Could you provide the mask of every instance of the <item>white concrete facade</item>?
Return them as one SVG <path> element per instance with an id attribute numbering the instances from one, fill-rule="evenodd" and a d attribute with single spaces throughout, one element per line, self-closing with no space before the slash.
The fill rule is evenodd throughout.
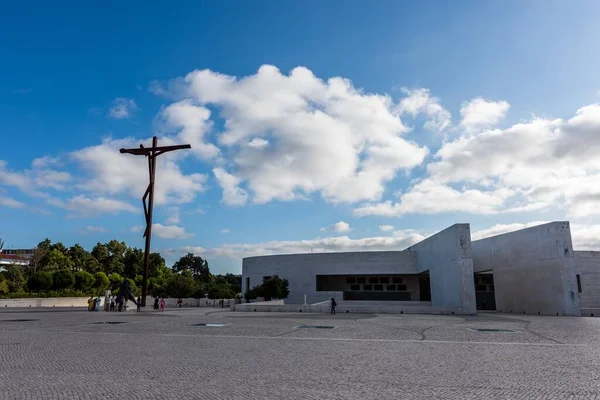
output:
<path id="1" fill-rule="evenodd" d="M 491 288 L 496 310 L 501 312 L 549 315 L 600 315 L 600 252 L 575 252 L 572 245 L 569 221 L 558 221 L 471 242 L 470 224 L 456 224 L 402 251 L 299 254 L 264 256 L 244 258 L 242 268 L 242 293 L 262 283 L 265 277 L 277 275 L 288 280 L 290 295 L 285 301 L 286 308 L 295 309 L 307 302 L 304 312 L 324 308 L 323 302 L 335 297 L 341 310 L 384 312 L 419 312 L 469 314 L 477 313 L 478 304 L 476 298 L 476 288 L 474 274 L 484 273 L 493 276 L 493 283 L 484 287 Z M 364 286 L 352 285 L 354 277 L 372 277 L 402 279 L 404 293 L 409 301 L 357 301 L 350 295 L 352 290 L 364 290 Z M 426 279 L 431 298 L 424 299 L 422 279 Z M 250 305 L 238 305 L 236 309 L 254 310 Z M 258 308 L 276 311 L 277 307 L 262 305 Z"/>

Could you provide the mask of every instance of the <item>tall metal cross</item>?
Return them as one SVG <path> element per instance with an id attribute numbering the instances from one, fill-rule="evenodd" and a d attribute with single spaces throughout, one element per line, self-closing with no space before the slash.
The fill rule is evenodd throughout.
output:
<path id="1" fill-rule="evenodd" d="M 141 304 L 142 308 L 146 306 L 146 300 L 148 285 L 150 248 L 152 228 L 152 222 L 154 195 L 154 187 L 156 172 L 156 157 L 166 152 L 184 149 L 190 149 L 191 145 L 187 144 L 183 145 L 165 146 L 161 147 L 157 146 L 157 137 L 154 135 L 151 148 L 146 148 L 141 144 L 139 148 L 127 149 L 120 149 L 120 153 L 125 154 L 142 155 L 148 158 L 149 178 L 149 184 L 142 198 L 146 227 L 143 237 L 145 237 L 144 266 L 144 271 L 142 289 Z M 145 203 L 148 198 L 148 204 Z"/>

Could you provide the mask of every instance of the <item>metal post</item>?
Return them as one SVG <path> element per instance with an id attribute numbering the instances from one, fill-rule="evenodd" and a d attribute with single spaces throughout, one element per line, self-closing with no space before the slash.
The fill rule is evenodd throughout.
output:
<path id="1" fill-rule="evenodd" d="M 146 222 L 146 228 L 144 232 L 145 241 L 144 262 L 144 271 L 142 287 L 141 307 L 145 307 L 148 287 L 149 269 L 151 244 L 152 222 L 154 195 L 154 188 L 156 172 L 156 157 L 166 152 L 183 149 L 188 149 L 192 147 L 189 144 L 183 145 L 157 147 L 157 137 L 154 135 L 151 148 L 144 148 L 141 144 L 139 149 L 120 149 L 120 153 L 126 153 L 136 155 L 143 155 L 148 157 L 149 181 L 148 187 L 142 199 L 144 210 L 144 214 Z M 146 206 L 146 199 L 148 196 L 148 203 Z"/>

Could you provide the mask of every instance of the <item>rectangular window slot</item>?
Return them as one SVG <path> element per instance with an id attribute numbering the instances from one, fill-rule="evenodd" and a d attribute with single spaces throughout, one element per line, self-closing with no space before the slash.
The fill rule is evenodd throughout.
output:
<path id="1" fill-rule="evenodd" d="M 582 293 L 582 288 L 580 275 L 578 273 L 576 276 L 578 291 L 578 293 Z"/>
<path id="2" fill-rule="evenodd" d="M 212 327 L 222 327 L 226 326 L 226 324 L 218 323 L 197 323 L 199 324 L 194 324 L 191 326 L 195 326 Z"/>
<path id="3" fill-rule="evenodd" d="M 368 291 L 369 291 L 373 290 L 373 286 L 369 284 L 365 284 L 364 286 L 363 284 L 363 290 Z"/>
<path id="4" fill-rule="evenodd" d="M 360 289 L 360 285 L 351 285 L 351 290 L 354 291 L 359 291 Z"/>
<path id="5" fill-rule="evenodd" d="M 346 283 L 349 284 L 354 284 L 356 283 L 356 279 L 353 277 L 347 277 L 346 279 Z"/>
<path id="6" fill-rule="evenodd" d="M 517 331 L 509 329 L 497 328 L 467 328 L 471 331 L 475 332 L 492 333 L 516 333 Z"/>
<path id="7" fill-rule="evenodd" d="M 98 322 L 93 322 L 89 324 L 106 324 L 113 325 L 124 324 L 128 322 L 126 321 L 102 321 Z"/>
<path id="8" fill-rule="evenodd" d="M 374 285 L 374 290 L 377 291 L 383 291 L 383 285 L 377 284 L 378 285 Z"/>

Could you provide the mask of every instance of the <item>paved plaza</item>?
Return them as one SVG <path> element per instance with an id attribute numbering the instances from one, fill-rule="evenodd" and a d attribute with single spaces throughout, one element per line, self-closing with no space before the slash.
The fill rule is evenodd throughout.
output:
<path id="1" fill-rule="evenodd" d="M 242 313 L 203 308 L 174 310 L 162 313 L 144 312 L 111 313 L 70 310 L 0 310 L 0 399 L 382 399 L 600 399 L 600 318 L 550 317 L 497 314 L 485 314 L 473 317 L 455 316 L 409 315 Z"/>

